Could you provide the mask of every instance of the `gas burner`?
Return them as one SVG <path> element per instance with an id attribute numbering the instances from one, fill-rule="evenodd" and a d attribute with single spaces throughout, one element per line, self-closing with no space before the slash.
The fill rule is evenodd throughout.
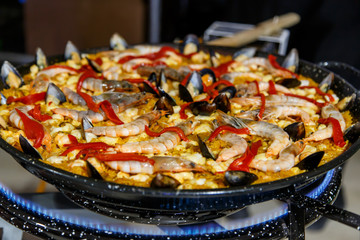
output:
<path id="1" fill-rule="evenodd" d="M 250 237 L 256 239 L 265 238 L 278 239 L 286 237 L 297 239 L 304 237 L 304 225 L 308 226 L 321 216 L 310 208 L 305 210 L 294 204 L 298 195 L 302 196 L 304 203 L 309 199 L 315 199 L 320 205 L 334 202 L 340 188 L 342 167 L 330 171 L 324 176 L 308 185 L 301 188 L 299 192 L 288 195 L 287 199 L 269 201 L 251 205 L 231 215 L 203 223 L 178 225 L 156 225 L 133 223 L 129 221 L 119 220 L 101 215 L 75 206 L 72 202 L 65 200 L 61 193 L 50 193 L 51 197 L 47 196 L 47 201 L 40 203 L 33 200 L 28 200 L 14 193 L 4 186 L 0 185 L 0 216 L 10 223 L 24 231 L 45 238 L 75 238 L 98 239 L 190 239 L 231 239 L 235 237 L 239 239 L 246 239 Z M 62 209 L 55 208 L 47 204 L 51 200 L 60 198 Z M 127 212 L 121 215 L 126 216 Z"/>

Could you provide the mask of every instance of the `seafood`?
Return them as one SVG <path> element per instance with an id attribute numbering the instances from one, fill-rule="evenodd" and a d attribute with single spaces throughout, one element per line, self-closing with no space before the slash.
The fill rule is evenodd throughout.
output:
<path id="1" fill-rule="evenodd" d="M 266 107 L 263 114 L 263 120 L 274 119 L 272 118 L 281 119 L 292 117 L 290 116 L 300 117 L 303 122 L 307 124 L 311 122 L 309 113 L 303 110 L 299 107 L 291 106 L 285 106 L 277 105 L 279 106 L 274 106 Z M 248 111 L 242 112 L 236 115 L 237 117 L 242 118 L 247 118 L 251 119 L 256 120 L 259 114 L 260 110 L 250 110 L 252 111 Z"/>
<path id="2" fill-rule="evenodd" d="M 344 132 L 346 124 L 343 116 L 342 115 L 334 105 L 330 104 L 326 105 L 328 106 L 323 107 L 321 111 L 321 115 L 323 118 L 327 118 L 331 117 L 336 119 L 339 122 L 342 132 Z M 308 137 L 303 140 L 307 141 L 318 141 L 323 140 L 329 138 L 331 138 L 333 134 L 333 128 L 332 124 L 329 124 L 326 128 L 322 129 L 319 130 L 313 133 Z"/>
<path id="3" fill-rule="evenodd" d="M 240 136 L 236 134 L 232 133 L 226 133 L 218 136 L 219 139 L 229 143 L 232 145 L 230 148 L 224 148 L 219 154 L 216 160 L 217 162 L 226 161 L 232 158 L 237 156 L 241 156 L 246 150 L 248 145 L 246 140 Z"/>
<path id="4" fill-rule="evenodd" d="M 265 107 L 278 105 L 291 106 L 303 107 L 311 109 L 315 111 L 319 110 L 318 106 L 317 106 L 313 103 L 300 98 L 290 96 L 282 95 L 268 95 L 269 96 L 266 96 Z M 253 106 L 259 107 L 261 104 L 261 98 L 256 96 L 257 97 L 243 97 L 233 98 L 232 97 L 231 102 L 238 104 L 242 106 L 251 107 L 255 107 Z"/>
<path id="5" fill-rule="evenodd" d="M 154 166 L 147 162 L 127 161 L 117 161 L 105 162 L 108 166 L 114 169 L 129 173 L 146 173 L 151 174 L 161 172 L 175 172 L 196 171 L 200 172 L 204 171 L 202 167 L 189 160 L 178 157 L 158 156 L 150 158 L 155 161 Z"/>
<path id="6" fill-rule="evenodd" d="M 99 112 L 95 112 L 91 110 L 83 111 L 65 108 L 56 108 L 52 110 L 54 113 L 59 114 L 63 116 L 68 117 L 72 119 L 77 121 L 81 121 L 85 116 L 93 122 L 100 122 L 106 120 L 107 120 L 107 118 L 104 112 L 101 109 Z"/>
<path id="7" fill-rule="evenodd" d="M 96 135 L 103 135 L 111 137 L 125 137 L 130 136 L 137 135 L 145 131 L 145 126 L 147 126 L 152 122 L 158 119 L 159 119 L 162 114 L 160 111 L 155 110 L 153 111 L 145 114 L 139 117 L 133 121 L 122 125 L 110 126 L 99 126 L 87 129 L 86 132 L 90 132 Z"/>
<path id="8" fill-rule="evenodd" d="M 98 92 L 114 91 L 119 92 L 137 92 L 139 91 L 138 87 L 131 83 L 127 81 L 109 80 L 104 80 L 92 78 L 88 78 L 84 80 L 82 87 L 83 88 L 91 91 Z"/>
<path id="9" fill-rule="evenodd" d="M 260 170 L 265 172 L 269 171 L 274 172 L 278 172 L 282 170 L 288 170 L 294 166 L 295 164 L 295 159 L 298 154 L 303 150 L 304 146 L 304 142 L 299 141 L 297 142 L 289 145 L 281 151 L 278 158 L 274 160 L 255 159 L 251 162 L 249 166 Z"/>
<path id="10" fill-rule="evenodd" d="M 247 84 L 239 84 L 236 86 L 237 92 L 237 96 L 244 96 L 244 97 L 248 96 L 252 96 L 258 94 L 257 85 L 255 82 L 251 82 Z M 259 91 L 261 92 L 270 90 L 269 89 L 269 82 L 259 81 L 258 80 Z M 275 84 L 275 88 L 277 92 L 284 93 L 291 93 L 289 89 L 281 85 L 277 84 Z"/>
<path id="11" fill-rule="evenodd" d="M 128 142 L 124 144 L 117 144 L 114 149 L 118 152 L 131 153 L 160 153 L 165 152 L 173 148 L 180 143 L 181 140 L 178 134 L 174 132 L 165 132 L 159 137 L 144 141 L 136 142 Z M 194 128 L 199 123 L 190 119 L 177 125 L 184 133 L 186 136 L 193 132 Z"/>

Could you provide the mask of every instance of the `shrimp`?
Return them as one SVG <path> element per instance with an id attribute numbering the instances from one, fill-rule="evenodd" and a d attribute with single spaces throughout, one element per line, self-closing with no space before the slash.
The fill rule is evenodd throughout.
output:
<path id="1" fill-rule="evenodd" d="M 25 128 L 24 124 L 20 116 L 14 108 L 10 113 L 9 120 L 15 127 L 19 129 L 24 130 Z M 49 151 L 51 150 L 51 135 L 47 132 L 45 128 L 43 126 L 44 130 L 44 136 L 42 140 L 42 145 L 45 145 L 46 150 Z M 29 105 L 24 106 L 16 108 L 25 114 L 31 119 L 35 121 L 27 112 L 32 109 L 33 109 L 33 106 Z"/>
<path id="2" fill-rule="evenodd" d="M 53 112 L 60 115 L 71 118 L 72 119 L 77 121 L 81 121 L 83 117 L 87 117 L 93 122 L 100 122 L 106 120 L 107 120 L 107 118 L 104 112 L 101 109 L 99 112 L 95 112 L 91 110 L 83 111 L 76 110 L 65 108 L 56 108 L 51 110 L 53 111 Z"/>
<path id="3" fill-rule="evenodd" d="M 299 98 L 290 96 L 282 95 L 267 95 L 265 99 L 265 107 L 279 105 L 291 106 L 304 107 L 309 108 L 317 112 L 319 109 L 316 105 L 306 100 Z M 257 97 L 244 97 L 232 98 L 230 102 L 238 104 L 244 107 L 251 107 L 255 106 L 259 107 L 261 104 L 261 97 L 255 96 Z"/>
<path id="4" fill-rule="evenodd" d="M 249 130 L 251 135 L 255 135 L 273 140 L 272 141 L 271 145 L 268 147 L 266 155 L 267 157 L 274 156 L 278 155 L 281 150 L 289 144 L 289 135 L 281 128 L 277 125 L 262 121 L 257 121 L 246 119 L 242 119 L 234 117 L 229 116 L 225 114 L 220 111 L 217 111 L 220 115 L 218 119 L 222 123 L 230 125 L 237 128 L 247 127 Z"/>
<path id="5" fill-rule="evenodd" d="M 217 136 L 220 140 L 230 143 L 232 146 L 229 148 L 225 148 L 221 150 L 216 160 L 218 162 L 226 161 L 232 158 L 233 157 L 241 155 L 246 151 L 248 145 L 245 139 L 244 139 L 240 136 L 236 134 L 228 132 L 225 133 Z M 217 128 L 218 124 L 216 120 L 213 121 L 214 127 Z"/>
<path id="6" fill-rule="evenodd" d="M 131 72 L 133 71 L 133 67 L 137 66 L 135 65 L 144 64 L 151 64 L 152 62 L 152 61 L 146 58 L 136 58 L 134 59 L 133 59 L 129 61 L 128 61 L 122 65 L 122 68 L 127 72 Z"/>
<path id="7" fill-rule="evenodd" d="M 282 118 L 286 118 L 290 116 L 300 117 L 303 122 L 307 124 L 311 122 L 310 117 L 310 115 L 305 111 L 298 107 L 290 106 L 272 106 L 265 108 L 263 115 L 263 120 L 267 120 L 273 118 L 279 119 Z M 236 115 L 236 117 L 243 118 L 248 118 L 253 120 L 257 120 L 260 110 L 251 110 L 253 111 L 248 111 L 242 112 Z"/>
<path id="8" fill-rule="evenodd" d="M 86 79 L 85 79 L 82 85 L 82 88 L 96 92 L 104 92 L 113 90 L 117 92 L 139 92 L 139 88 L 133 84 L 127 81 L 108 80 L 104 80 L 93 78 L 88 78 Z"/>
<path id="9" fill-rule="evenodd" d="M 322 108 L 321 113 L 322 118 L 327 118 L 331 117 L 337 119 L 339 122 L 342 132 L 345 130 L 346 124 L 344 119 L 342 115 L 338 110 L 333 104 L 328 104 L 328 105 Z M 330 124 L 325 128 L 317 131 L 313 133 L 308 137 L 303 140 L 308 141 L 318 141 L 323 140 L 329 138 L 331 138 L 333 134 L 333 128 L 331 124 Z"/>
<path id="10" fill-rule="evenodd" d="M 76 105 L 86 106 L 86 101 L 77 93 L 66 87 L 64 87 L 63 90 L 64 95 L 65 95 L 68 100 Z"/>
<path id="11" fill-rule="evenodd" d="M 33 81 L 31 82 L 30 87 L 30 94 L 38 93 L 46 91 L 50 82 L 50 80 L 48 76 L 44 74 L 40 74 L 42 75 L 37 75 Z"/>
<path id="12" fill-rule="evenodd" d="M 122 145 L 118 144 L 114 147 L 117 152 L 132 153 L 163 153 L 175 147 L 181 140 L 178 134 L 174 132 L 165 132 L 159 137 L 151 139 L 146 141 L 134 142 L 128 142 Z M 185 135 L 192 133 L 195 127 L 198 123 L 198 121 L 194 121 L 190 119 L 177 125 L 181 129 L 183 130 Z"/>
<path id="13" fill-rule="evenodd" d="M 52 77 L 56 76 L 58 74 L 65 73 L 69 73 L 67 74 L 73 75 L 77 74 L 77 71 L 73 70 L 69 68 L 57 67 L 53 67 L 51 68 L 46 68 L 40 71 L 37 75 L 38 76 L 43 74 L 51 78 Z"/>
<path id="14" fill-rule="evenodd" d="M 137 68 L 137 72 L 142 76 L 148 76 L 152 73 L 155 72 L 158 78 L 160 75 L 160 73 L 162 69 L 165 75 L 165 77 L 179 82 L 183 80 L 188 73 L 189 72 L 185 72 L 181 71 L 162 65 L 158 65 L 156 66 L 139 66 L 141 67 Z"/>
<path id="15" fill-rule="evenodd" d="M 133 174 L 142 173 L 152 174 L 160 172 L 191 172 L 189 171 L 203 172 L 204 170 L 201 166 L 189 160 L 180 157 L 160 156 L 155 156 L 151 158 L 155 161 L 154 166 L 147 162 L 129 161 L 117 161 L 105 162 L 106 165 L 115 170 Z M 89 158 L 88 161 L 94 162 L 96 160 Z"/>
<path id="16" fill-rule="evenodd" d="M 255 80 L 260 81 L 264 80 L 260 76 L 254 73 L 248 72 L 232 72 L 224 74 L 219 78 L 227 80 L 233 83 L 234 83 L 236 78 L 243 78 Z"/>
<path id="17" fill-rule="evenodd" d="M 156 120 L 160 118 L 162 114 L 160 111 L 155 110 L 153 111 L 145 114 L 139 117 L 133 121 L 122 125 L 110 126 L 97 126 L 86 130 L 86 132 L 90 132 L 98 136 L 103 135 L 111 137 L 124 137 L 137 135 L 145 131 L 145 126 L 148 126 L 151 122 Z"/>
<path id="18" fill-rule="evenodd" d="M 290 144 L 280 152 L 279 157 L 278 159 L 273 160 L 253 159 L 249 166 L 252 168 L 255 168 L 265 172 L 269 171 L 270 172 L 278 172 L 282 170 L 288 170 L 292 168 L 295 164 L 295 161 L 296 157 L 300 154 L 304 147 L 304 142 L 300 141 L 293 143 Z"/>
<path id="19" fill-rule="evenodd" d="M 255 82 L 251 82 L 247 84 L 240 84 L 236 85 L 237 92 L 237 96 L 252 96 L 258 94 L 257 85 Z M 260 92 L 264 91 L 268 91 L 270 86 L 269 82 L 262 81 L 258 81 L 259 90 Z M 277 84 L 275 84 L 275 88 L 277 92 L 284 93 L 291 93 L 291 91 L 287 88 L 281 85 Z"/>

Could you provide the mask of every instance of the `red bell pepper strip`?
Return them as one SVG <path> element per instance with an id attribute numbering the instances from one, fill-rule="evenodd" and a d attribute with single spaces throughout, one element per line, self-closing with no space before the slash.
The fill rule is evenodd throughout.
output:
<path id="1" fill-rule="evenodd" d="M 108 100 L 104 100 L 106 101 L 103 101 L 99 104 L 101 108 L 105 113 L 108 118 L 114 123 L 118 125 L 124 124 L 118 117 L 114 111 L 111 104 Z"/>
<path id="2" fill-rule="evenodd" d="M 180 84 L 184 86 L 186 85 L 191 74 L 192 73 L 188 73 L 181 82 Z"/>
<path id="3" fill-rule="evenodd" d="M 117 153 L 115 154 L 96 154 L 94 157 L 98 159 L 100 161 L 106 161 L 104 162 L 111 161 L 130 161 L 147 162 L 151 164 L 152 165 L 154 165 L 155 161 L 152 159 L 148 158 L 145 156 L 140 155 L 133 153 Z"/>
<path id="4" fill-rule="evenodd" d="M 218 86 L 222 84 L 226 85 L 227 86 L 234 86 L 234 84 L 233 84 L 227 80 L 221 79 L 223 80 L 220 80 L 214 83 L 208 87 L 207 88 L 208 91 L 214 89 Z"/>
<path id="5" fill-rule="evenodd" d="M 34 118 L 34 119 L 39 121 L 42 122 L 47 120 L 52 119 L 52 117 L 46 114 L 41 114 L 40 105 L 41 104 L 36 104 L 34 108 L 28 111 L 28 114 Z"/>
<path id="6" fill-rule="evenodd" d="M 218 78 L 222 75 L 228 72 L 228 67 L 236 61 L 232 60 L 224 63 L 223 63 L 217 67 L 212 67 L 209 69 L 213 70 L 214 73 L 217 78 Z"/>
<path id="7" fill-rule="evenodd" d="M 290 73 L 293 77 L 298 78 L 299 76 L 295 73 L 286 68 L 283 67 L 279 65 L 277 61 L 276 60 L 277 57 L 271 54 L 269 54 L 268 57 L 268 59 L 270 63 L 274 68 Z"/>
<path id="8" fill-rule="evenodd" d="M 103 150 L 113 147 L 105 143 L 101 142 L 92 142 L 90 143 L 80 143 L 64 145 L 65 146 L 69 146 L 69 148 L 63 152 L 60 156 L 65 156 L 69 153 L 75 150 L 91 149 L 96 150 Z"/>
<path id="9" fill-rule="evenodd" d="M 322 96 L 327 96 L 329 98 L 330 102 L 331 102 L 335 101 L 334 97 L 330 94 L 329 93 L 325 93 L 318 88 L 319 87 L 311 86 L 301 86 L 298 88 L 303 89 L 315 89 L 316 93 Z"/>
<path id="10" fill-rule="evenodd" d="M 174 126 L 175 127 L 169 127 L 165 128 L 159 132 L 154 132 L 150 130 L 148 126 L 145 126 L 145 130 L 146 134 L 152 137 L 158 137 L 162 135 L 163 133 L 168 132 L 173 132 L 177 133 L 181 140 L 188 142 L 189 140 L 186 136 L 182 129 L 178 127 Z"/>
<path id="11" fill-rule="evenodd" d="M 15 98 L 12 96 L 8 97 L 7 102 L 7 104 L 11 104 L 13 102 L 21 102 L 27 105 L 33 104 L 39 101 L 45 100 L 46 92 L 40 92 L 42 93 L 37 93 L 21 97 L 17 98 Z"/>
<path id="12" fill-rule="evenodd" d="M 238 134 L 249 134 L 250 132 L 248 128 L 240 128 L 240 129 L 225 125 L 221 126 L 220 126 L 217 128 L 215 130 L 210 136 L 208 140 L 209 141 L 211 141 L 215 139 L 218 134 L 223 131 L 227 131 Z"/>
<path id="13" fill-rule="evenodd" d="M 230 165 L 228 169 L 229 170 L 242 171 L 249 172 L 249 166 L 251 162 L 257 154 L 259 147 L 262 145 L 260 140 L 252 144 L 251 148 L 248 147 L 246 151 L 241 157 L 234 160 Z"/>
<path id="14" fill-rule="evenodd" d="M 76 88 L 77 92 L 80 92 L 82 88 L 82 85 L 85 79 L 90 78 L 98 78 L 95 72 L 93 71 L 87 71 L 83 72 L 79 78 L 78 83 L 77 81 L 77 86 Z"/>
<path id="15" fill-rule="evenodd" d="M 86 93 L 82 92 L 77 92 L 85 101 L 89 109 L 95 112 L 99 112 L 99 105 L 95 103 L 90 95 Z"/>
<path id="16" fill-rule="evenodd" d="M 260 96 L 261 100 L 261 105 L 260 110 L 258 115 L 258 119 L 261 120 L 262 120 L 263 114 L 265 110 L 266 101 L 265 96 L 264 94 L 260 92 L 259 82 L 258 81 L 254 81 L 254 82 L 256 86 L 257 91 L 257 95 L 255 96 Z"/>
<path id="17" fill-rule="evenodd" d="M 295 94 L 288 93 L 284 93 L 284 95 L 292 97 L 294 97 L 298 98 L 303 99 L 310 102 L 314 104 L 320 108 L 324 107 L 327 104 L 319 102 L 313 99 L 303 96 Z"/>
<path id="18" fill-rule="evenodd" d="M 340 147 L 344 147 L 346 143 L 345 142 L 343 137 L 343 133 L 341 129 L 341 126 L 338 120 L 334 118 L 330 117 L 329 118 L 321 119 L 318 120 L 319 123 L 326 124 L 330 124 L 332 125 L 333 133 L 332 137 L 335 144 L 336 145 Z"/>
<path id="19" fill-rule="evenodd" d="M 269 82 L 269 88 L 268 92 L 269 94 L 273 94 L 276 95 L 277 93 L 276 86 L 275 88 L 275 84 L 271 79 Z"/>
<path id="20" fill-rule="evenodd" d="M 35 121 L 31 119 L 25 114 L 21 111 L 15 108 L 16 111 L 20 117 L 24 125 L 24 131 L 27 138 L 35 140 L 35 142 L 33 146 L 36 148 L 40 147 L 43 139 L 45 135 L 44 129 L 42 125 L 36 121 Z"/>
<path id="21" fill-rule="evenodd" d="M 78 144 L 78 141 L 76 137 L 70 134 L 68 134 L 68 137 L 72 145 L 73 144 Z"/>

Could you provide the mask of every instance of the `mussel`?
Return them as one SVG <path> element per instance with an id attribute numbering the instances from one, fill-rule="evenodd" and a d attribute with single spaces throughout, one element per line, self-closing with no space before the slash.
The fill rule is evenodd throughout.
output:
<path id="1" fill-rule="evenodd" d="M 159 78 L 156 79 L 156 87 L 158 90 L 160 97 L 164 97 L 168 99 L 169 103 L 173 106 L 175 106 L 177 105 L 175 100 L 167 93 L 167 91 L 169 88 L 167 83 L 167 79 L 163 70 L 163 68 L 160 72 Z"/>
<path id="2" fill-rule="evenodd" d="M 61 103 L 66 102 L 66 98 L 64 94 L 60 89 L 61 88 L 57 87 L 54 83 L 49 83 L 45 98 L 46 103 L 50 103 L 51 102 L 57 105 Z"/>
<path id="3" fill-rule="evenodd" d="M 3 85 L 2 88 L 10 88 L 12 87 L 17 88 L 21 87 L 24 83 L 24 81 L 20 74 L 14 66 L 7 61 L 4 61 L 4 62 L 1 69 L 2 85 Z"/>
<path id="4" fill-rule="evenodd" d="M 88 143 L 88 140 L 86 134 L 86 130 L 90 128 L 94 127 L 91 121 L 88 117 L 84 116 L 82 119 L 81 124 L 81 134 L 82 138 L 86 140 Z"/>
<path id="5" fill-rule="evenodd" d="M 98 180 L 104 179 L 101 174 L 102 173 L 104 172 L 103 167 L 99 161 L 95 158 L 88 158 L 87 160 L 87 164 L 90 174 L 91 177 L 95 179 L 100 179 Z"/>
<path id="6" fill-rule="evenodd" d="M 81 58 L 80 57 L 80 52 L 74 44 L 70 41 L 68 41 L 65 48 L 64 56 L 66 60 L 72 59 L 73 60 L 76 62 L 79 62 Z"/>
<path id="7" fill-rule="evenodd" d="M 229 99 L 233 98 L 235 95 L 237 91 L 237 89 L 233 86 L 228 86 L 226 87 L 225 87 L 220 90 L 219 89 L 219 94 L 224 93 L 226 94 Z"/>
<path id="8" fill-rule="evenodd" d="M 199 72 L 193 71 L 189 77 L 189 78 L 185 86 L 180 87 L 180 84 L 179 87 L 179 96 L 183 101 L 192 102 L 194 97 L 202 93 L 203 93 L 203 85 L 201 76 Z M 191 95 L 191 99 L 190 97 Z"/>
<path id="9" fill-rule="evenodd" d="M 287 88 L 293 88 L 297 87 L 301 85 L 301 81 L 295 78 L 286 78 L 284 79 L 283 79 L 276 81 L 276 84 L 279 84 Z"/>
<path id="10" fill-rule="evenodd" d="M 155 95 L 159 95 L 158 94 L 153 88 L 148 85 L 149 84 L 144 83 L 144 91 L 147 92 L 151 93 Z M 150 74 L 148 78 L 148 81 L 151 83 L 156 83 L 157 79 L 156 75 L 154 72 Z"/>
<path id="11" fill-rule="evenodd" d="M 189 107 L 194 115 L 196 116 L 201 115 L 206 116 L 210 116 L 215 110 L 216 112 L 217 107 L 215 103 L 210 103 L 206 101 L 198 101 L 190 104 Z"/>
<path id="12" fill-rule="evenodd" d="M 38 65 L 39 70 L 41 70 L 47 67 L 48 66 L 47 59 L 44 53 L 41 48 L 37 48 L 36 52 L 36 56 L 35 58 L 37 67 Z"/>
<path id="13" fill-rule="evenodd" d="M 102 70 L 98 63 L 97 63 L 93 60 L 92 60 L 87 57 L 86 56 L 87 61 L 90 66 L 95 72 L 100 73 L 102 72 Z"/>
<path id="14" fill-rule="evenodd" d="M 124 38 L 117 33 L 114 33 L 110 39 L 110 48 L 113 50 L 125 50 L 128 46 L 128 45 Z"/>
<path id="15" fill-rule="evenodd" d="M 210 158 L 214 160 L 216 159 L 214 155 L 210 149 L 208 147 L 205 142 L 201 139 L 199 135 L 197 135 L 198 141 L 199 146 L 202 154 L 205 158 Z"/>
<path id="16" fill-rule="evenodd" d="M 154 110 L 163 110 L 167 112 L 167 114 L 173 114 L 174 112 L 174 111 L 173 107 L 168 99 L 164 96 L 163 96 L 155 103 Z"/>
<path id="17" fill-rule="evenodd" d="M 5 96 L 0 92 L 0 104 L 3 105 L 7 104 L 7 100 Z"/>
<path id="18" fill-rule="evenodd" d="M 251 58 L 255 56 L 257 49 L 256 47 L 246 47 L 248 48 L 243 48 L 239 50 L 234 53 L 232 58 L 236 61 L 240 61 L 244 59 L 242 58 L 248 57 L 246 58 Z"/>
<path id="19" fill-rule="evenodd" d="M 289 68 L 294 67 L 295 67 L 294 72 L 298 72 L 297 71 L 299 64 L 299 55 L 297 49 L 293 48 L 288 54 L 285 58 L 282 64 L 282 67 L 289 69 Z"/>
<path id="20" fill-rule="evenodd" d="M 225 174 L 225 179 L 230 186 L 244 186 L 249 185 L 253 182 L 257 180 L 259 178 L 254 174 L 249 172 L 239 171 L 227 171 Z"/>
<path id="21" fill-rule="evenodd" d="M 197 36 L 193 34 L 189 34 L 187 35 L 186 35 L 183 42 L 180 47 L 180 51 L 184 54 L 187 55 L 193 53 L 198 52 L 200 48 L 200 44 Z"/>
<path id="22" fill-rule="evenodd" d="M 19 137 L 19 142 L 23 152 L 37 159 L 42 159 L 42 157 L 41 155 L 32 145 L 25 137 L 20 134 Z"/>
<path id="23" fill-rule="evenodd" d="M 332 73 L 330 73 L 320 82 L 318 87 L 319 87 L 321 91 L 326 93 L 331 87 L 332 83 L 334 79 L 334 74 Z"/>
<path id="24" fill-rule="evenodd" d="M 211 48 L 210 47 L 209 51 L 211 66 L 214 67 L 218 67 L 220 64 L 220 62 L 217 56 L 215 51 Z"/>
<path id="25" fill-rule="evenodd" d="M 303 122 L 296 122 L 289 125 L 284 128 L 284 131 L 287 132 L 291 140 L 295 142 L 299 140 L 304 138 L 305 136 L 305 127 Z"/>
<path id="26" fill-rule="evenodd" d="M 324 151 L 320 151 L 309 155 L 300 161 L 295 167 L 297 167 L 302 170 L 306 170 L 310 171 L 316 168 L 319 164 L 324 155 Z"/>
<path id="27" fill-rule="evenodd" d="M 206 68 L 204 68 L 199 71 L 199 72 L 202 78 L 202 80 L 204 76 L 208 75 L 208 80 L 206 81 L 207 85 L 208 85 L 212 84 L 216 82 L 216 76 L 212 69 Z"/>
<path id="28" fill-rule="evenodd" d="M 351 108 L 353 105 L 355 101 L 356 97 L 356 93 L 353 93 L 352 95 L 345 97 L 339 101 L 336 105 L 336 106 L 339 110 L 340 111 L 345 111 Z"/>
<path id="29" fill-rule="evenodd" d="M 344 139 L 349 141 L 349 142 L 353 144 L 354 143 L 357 141 L 360 135 L 360 122 L 358 122 L 352 125 L 344 131 Z"/>
<path id="30" fill-rule="evenodd" d="M 231 109 L 231 105 L 230 100 L 227 94 L 228 93 L 222 92 L 224 93 L 219 93 L 219 95 L 214 98 L 213 103 L 215 103 L 217 109 L 218 109 L 224 112 L 225 113 L 229 112 Z"/>
<path id="31" fill-rule="evenodd" d="M 151 182 L 151 187 L 156 188 L 170 188 L 174 189 L 178 187 L 180 184 L 180 182 L 174 178 L 170 176 L 159 173 L 153 178 L 153 179 Z"/>

